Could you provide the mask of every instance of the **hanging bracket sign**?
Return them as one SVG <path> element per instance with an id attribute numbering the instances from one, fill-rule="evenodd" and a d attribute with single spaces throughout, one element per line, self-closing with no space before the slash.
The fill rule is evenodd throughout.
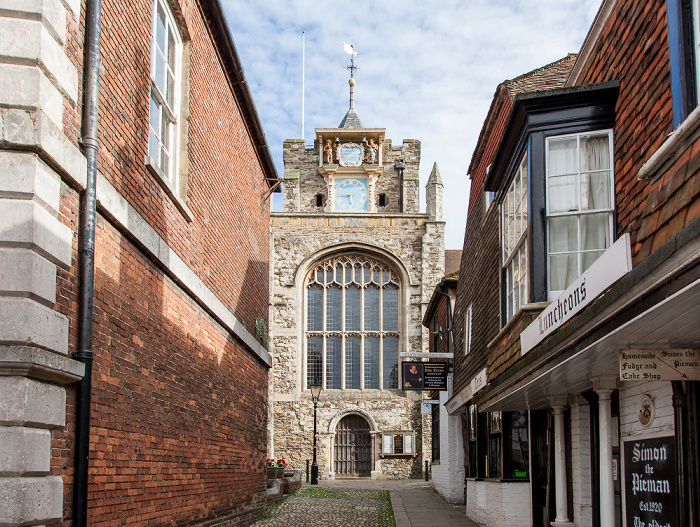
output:
<path id="1" fill-rule="evenodd" d="M 443 363 L 411 362 L 402 362 L 402 368 L 403 390 L 428 390 L 447 391 L 447 365 Z"/>

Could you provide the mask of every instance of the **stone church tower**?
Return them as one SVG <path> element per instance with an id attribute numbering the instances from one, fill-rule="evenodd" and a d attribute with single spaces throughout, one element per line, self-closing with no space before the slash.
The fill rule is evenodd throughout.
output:
<path id="1" fill-rule="evenodd" d="M 317 128 L 314 148 L 307 148 L 303 139 L 284 141 L 284 209 L 271 217 L 271 353 L 274 361 L 271 379 L 269 455 L 287 460 L 293 468 L 303 470 L 312 456 L 314 410 L 308 386 L 318 382 L 323 386 L 318 405 L 318 464 L 320 477 L 366 476 L 376 478 L 405 478 L 421 476 L 425 461 L 430 459 L 430 416 L 421 416 L 420 403 L 424 393 L 402 390 L 401 352 L 427 352 L 428 338 L 421 321 L 432 292 L 444 273 L 444 223 L 442 219 L 442 182 L 435 164 L 427 188 L 427 213 L 419 212 L 419 181 L 420 141 L 410 139 L 395 147 L 385 136 L 385 128 L 366 128 L 354 108 L 354 78 L 350 78 L 350 108 L 338 128 Z"/>

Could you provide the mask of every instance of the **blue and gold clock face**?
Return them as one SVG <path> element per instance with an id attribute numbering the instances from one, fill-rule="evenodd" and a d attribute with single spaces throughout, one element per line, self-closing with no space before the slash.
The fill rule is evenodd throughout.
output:
<path id="1" fill-rule="evenodd" d="M 367 179 L 352 178 L 335 179 L 335 209 L 339 211 L 367 211 Z"/>

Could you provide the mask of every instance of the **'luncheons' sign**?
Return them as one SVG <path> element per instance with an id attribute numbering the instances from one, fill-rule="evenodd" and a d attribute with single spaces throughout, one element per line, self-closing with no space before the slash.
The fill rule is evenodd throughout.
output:
<path id="1" fill-rule="evenodd" d="M 610 247 L 576 280 L 535 319 L 521 334 L 521 356 L 526 354 L 548 335 L 560 327 L 613 284 L 632 269 L 629 233 L 625 233 Z"/>

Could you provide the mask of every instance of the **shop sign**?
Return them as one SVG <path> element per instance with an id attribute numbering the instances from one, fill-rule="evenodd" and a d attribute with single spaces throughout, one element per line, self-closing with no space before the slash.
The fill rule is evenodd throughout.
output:
<path id="1" fill-rule="evenodd" d="M 454 353 L 421 352 L 401 352 L 400 355 L 401 358 L 424 358 L 429 360 L 438 358 L 445 359 L 454 359 Z"/>
<path id="2" fill-rule="evenodd" d="M 423 400 L 421 403 L 421 414 L 424 415 L 431 415 L 432 413 L 432 405 L 435 404 L 439 404 L 439 400 Z"/>
<path id="3" fill-rule="evenodd" d="M 627 440 L 624 444 L 624 478 L 626 526 L 631 527 L 677 527 L 676 513 L 675 444 L 675 436 L 665 436 L 652 438 Z"/>
<path id="4" fill-rule="evenodd" d="M 473 395 L 472 392 L 471 383 L 462 389 L 459 393 L 451 398 L 445 405 L 448 414 L 452 415 L 463 405 L 471 399 Z"/>
<path id="5" fill-rule="evenodd" d="M 487 382 L 487 372 L 486 368 L 482 369 L 471 381 L 471 388 L 472 396 L 482 389 L 482 388 L 486 386 Z"/>
<path id="6" fill-rule="evenodd" d="M 402 365 L 403 390 L 430 390 L 447 391 L 447 365 L 443 363 L 403 362 Z"/>
<path id="7" fill-rule="evenodd" d="M 695 381 L 700 380 L 700 350 L 696 349 L 631 350 L 621 349 L 619 353 L 620 371 L 620 379 L 628 381 L 646 380 L 677 381 L 690 380 Z"/>
<path id="8" fill-rule="evenodd" d="M 520 335 L 521 345 L 521 356 L 526 354 L 547 336 L 558 329 L 618 280 L 632 269 L 629 233 L 625 233 L 610 247 L 576 280 L 539 315 Z"/>

